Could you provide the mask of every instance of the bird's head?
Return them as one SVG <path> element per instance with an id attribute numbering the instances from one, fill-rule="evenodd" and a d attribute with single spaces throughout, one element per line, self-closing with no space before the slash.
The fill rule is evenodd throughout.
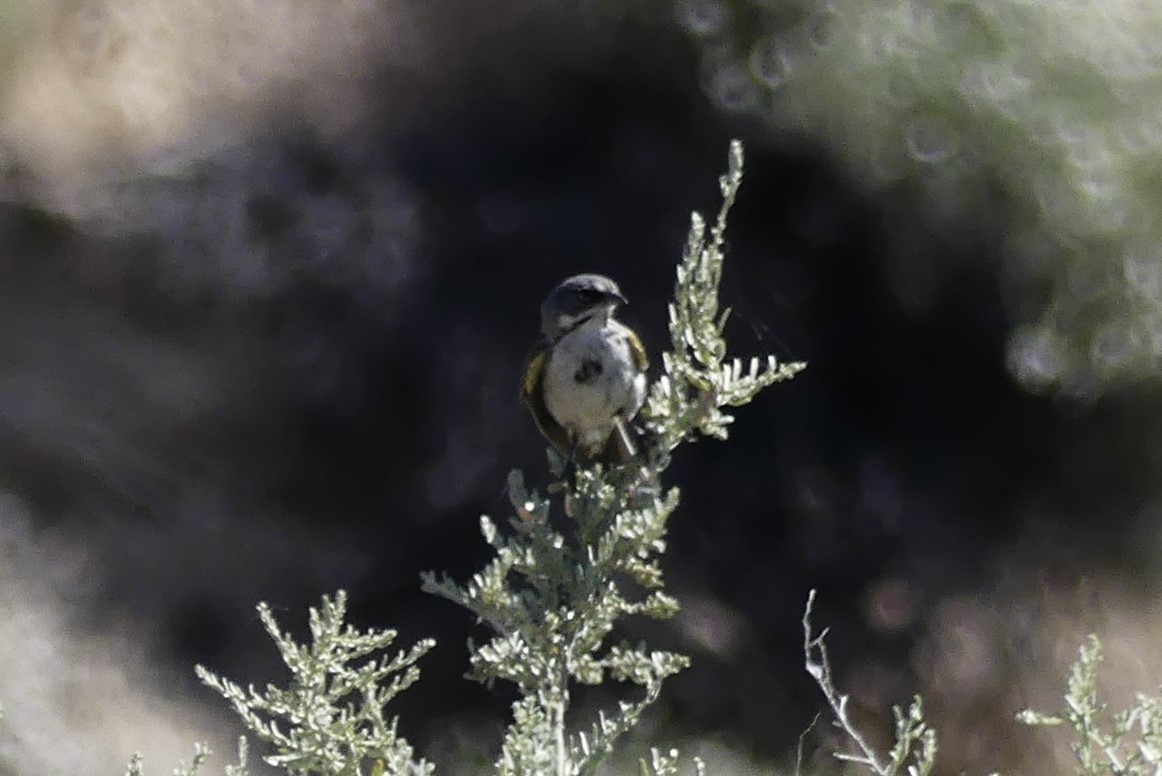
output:
<path id="1" fill-rule="evenodd" d="M 598 315 L 608 317 L 617 306 L 628 302 L 618 286 L 611 278 L 596 274 L 581 274 L 567 278 L 555 287 L 541 305 L 542 332 L 550 341 L 554 341 L 577 326 Z"/>

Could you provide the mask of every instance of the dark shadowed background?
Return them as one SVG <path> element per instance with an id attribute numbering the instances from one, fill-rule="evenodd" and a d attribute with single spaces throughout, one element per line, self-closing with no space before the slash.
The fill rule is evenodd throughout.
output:
<path id="1" fill-rule="evenodd" d="M 562 276 L 586 270 L 614 275 L 632 302 L 624 314 L 657 353 L 665 344 L 665 307 L 692 208 L 713 212 L 730 137 L 747 142 L 746 178 L 731 223 L 723 301 L 735 310 L 727 335 L 736 352 L 809 361 L 809 370 L 742 409 L 731 441 L 682 448 L 672 473 L 683 494 L 665 567 L 685 610 L 672 624 L 634 624 L 627 633 L 692 653 L 695 666 L 671 682 L 650 729 L 658 739 L 690 741 L 727 774 L 784 763 L 821 701 L 802 668 L 800 619 L 808 588 L 819 588 L 818 626 L 828 625 L 839 678 L 872 728 L 919 690 L 943 736 L 941 770 L 1059 772 L 1066 756 L 1011 720 L 1017 708 L 1054 704 L 1066 665 L 1089 629 L 1106 638 L 1114 697 L 1158 685 L 1160 503 L 1162 280 L 1156 201 L 1162 190 L 1162 12 L 1142 4 L 931 0 L 542 2 L 210 0 L 0 0 L 0 583 L 4 773 L 116 773 L 138 748 L 157 772 L 209 738 L 224 752 L 236 730 L 189 668 L 196 661 L 244 682 L 280 676 L 252 607 L 264 599 L 295 629 L 320 594 L 347 588 L 357 621 L 439 639 L 419 686 L 399 701 L 403 732 L 446 767 L 496 753 L 510 697 L 463 682 L 468 618 L 418 590 L 418 572 L 437 568 L 464 579 L 487 559 L 477 517 L 505 517 L 504 476 L 513 466 L 544 482 L 544 448 L 516 395 L 542 297 Z M 807 752 L 825 764 L 831 733 L 818 728 Z"/>

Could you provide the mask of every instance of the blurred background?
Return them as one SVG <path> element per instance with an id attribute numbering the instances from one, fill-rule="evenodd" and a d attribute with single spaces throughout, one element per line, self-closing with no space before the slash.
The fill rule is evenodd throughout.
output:
<path id="1" fill-rule="evenodd" d="M 511 697 L 463 682 L 471 622 L 450 604 L 418 593 L 418 572 L 438 568 L 464 579 L 487 559 L 477 516 L 505 517 L 504 476 L 512 466 L 543 482 L 544 449 L 516 394 L 543 295 L 565 274 L 596 270 L 616 277 L 632 302 L 625 315 L 656 353 L 665 345 L 665 305 L 692 208 L 713 211 L 730 137 L 746 141 L 746 178 L 730 227 L 724 301 L 735 309 L 728 335 L 736 352 L 809 361 L 809 370 L 742 409 L 732 440 L 684 447 L 671 471 L 685 498 L 673 521 L 666 572 L 685 609 L 671 624 L 632 624 L 625 635 L 693 654 L 694 667 L 672 681 L 642 738 L 683 744 L 729 775 L 787 767 L 821 700 L 802 668 L 800 617 L 809 587 L 821 590 L 815 624 L 828 627 L 838 680 L 871 730 L 885 731 L 886 709 L 920 691 L 942 736 L 940 771 L 1058 773 L 1069 765 L 1062 740 L 1017 726 L 1011 715 L 1027 705 L 1056 710 L 1066 668 L 1089 630 L 1107 644 L 1106 684 L 1115 703 L 1156 687 L 1162 674 L 1162 520 L 1162 8 L 1130 0 L 296 0 L 0 0 L 0 678 L 2 774 L 120 773 L 134 749 L 158 773 L 208 739 L 225 759 L 238 728 L 190 669 L 196 661 L 244 682 L 282 678 L 252 606 L 262 599 L 300 633 L 307 606 L 340 586 L 350 591 L 355 620 L 441 641 L 423 665 L 424 681 L 399 701 L 403 733 L 447 770 L 465 772 L 496 754 Z M 828 766 L 833 734 L 822 724 L 805 738 L 806 760 Z"/>

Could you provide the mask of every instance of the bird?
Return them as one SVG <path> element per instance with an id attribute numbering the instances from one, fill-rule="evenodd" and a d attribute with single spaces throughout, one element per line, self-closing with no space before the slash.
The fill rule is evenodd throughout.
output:
<path id="1" fill-rule="evenodd" d="M 613 316 L 618 307 L 629 303 L 615 281 L 600 274 L 578 274 L 561 281 L 545 298 L 540 308 L 541 334 L 537 347 L 525 370 L 521 396 L 542 435 L 573 464 L 609 463 L 623 465 L 638 455 L 641 438 L 630 423 L 644 404 L 647 391 L 648 356 L 639 336 Z"/>

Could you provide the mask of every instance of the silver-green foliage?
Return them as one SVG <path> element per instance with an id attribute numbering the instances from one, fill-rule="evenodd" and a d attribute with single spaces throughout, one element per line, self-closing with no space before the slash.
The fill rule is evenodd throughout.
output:
<path id="1" fill-rule="evenodd" d="M 664 373 L 652 386 L 645 409 L 646 424 L 656 437 L 654 468 L 665 468 L 669 452 L 695 431 L 724 441 L 733 418 L 721 408 L 746 405 L 761 389 L 790 378 L 806 367 L 802 362 L 780 363 L 772 356 L 751 359 L 745 371 L 739 358 L 727 359 L 724 332 L 730 309 L 719 313 L 718 291 L 724 263 L 723 247 L 728 216 L 742 181 L 743 153 L 741 142 L 733 141 L 730 148 L 728 173 L 719 180 L 723 201 L 715 223 L 707 238 L 705 221 L 698 212 L 693 214 L 687 243 L 678 269 L 673 302 L 669 306 L 671 350 L 662 354 Z"/>
<path id="2" fill-rule="evenodd" d="M 1028 726 L 1067 726 L 1073 734 L 1070 746 L 1076 760 L 1075 773 L 1079 776 L 1156 776 L 1162 772 L 1162 691 L 1156 694 L 1138 694 L 1133 706 L 1113 713 L 1098 695 L 1097 670 L 1103 659 L 1100 640 L 1091 634 L 1070 671 L 1062 711 L 1052 714 L 1030 710 L 1021 711 L 1016 718 Z M 924 718 L 921 700 L 917 695 L 907 711 L 894 707 L 895 726 L 893 746 L 886 759 L 872 748 L 847 715 L 848 698 L 835 688 L 824 640 L 827 630 L 815 635 L 810 620 L 816 592 L 811 590 L 803 620 L 806 669 L 821 689 L 830 707 L 833 725 L 842 731 L 857 749 L 854 753 L 835 753 L 837 758 L 863 767 L 877 776 L 927 776 L 934 768 L 937 749 L 936 734 Z"/>
<path id="3" fill-rule="evenodd" d="M 897 706 L 893 706 L 894 726 L 894 743 L 886 759 L 870 746 L 861 732 L 857 729 L 847 713 L 848 696 L 839 692 L 833 682 L 831 667 L 824 639 L 827 633 L 826 629 L 815 635 L 810 619 L 816 593 L 813 589 L 809 595 L 803 619 L 805 667 L 822 691 L 831 710 L 833 726 L 841 730 L 856 748 L 855 752 L 837 752 L 834 756 L 838 759 L 861 766 L 877 776 L 928 776 L 934 768 L 937 749 L 937 738 L 935 732 L 924 719 L 921 697 L 917 695 L 906 712 Z"/>
<path id="4" fill-rule="evenodd" d="M 708 237 L 702 217 L 694 213 L 689 237 L 679 266 L 670 316 L 671 349 L 662 355 L 663 375 L 652 385 L 642 417 L 650 434 L 645 464 L 606 470 L 599 466 L 575 472 L 564 498 L 565 521 L 550 520 L 551 499 L 527 488 L 520 472 L 510 474 L 508 491 L 515 514 L 504 533 L 490 517 L 482 518 L 482 533 L 497 555 L 465 585 L 425 574 L 424 588 L 468 608 L 494 632 L 487 644 L 472 648 L 470 677 L 489 683 L 499 679 L 515 683 L 521 694 L 496 768 L 500 774 L 591 774 L 659 694 L 664 680 L 689 664 L 686 656 L 628 643 L 606 644 L 616 624 L 628 615 L 669 618 L 679 609 L 676 601 L 664 592 L 659 559 L 664 551 L 666 526 L 680 499 L 676 487 L 662 493 L 658 485 L 675 446 L 699 433 L 724 440 L 732 418 L 722 407 L 744 405 L 765 387 L 795 375 L 804 364 L 780 364 L 772 357 L 745 370 L 737 359 L 727 361 L 723 331 L 727 315 L 719 313 L 718 295 L 727 215 L 742 181 L 743 149 L 737 141 L 731 144 L 728 173 L 719 180 L 724 202 Z M 578 730 L 566 724 L 574 684 L 600 684 L 608 680 L 638 686 L 642 691 Z M 646 773 L 674 774 L 673 757 L 655 751 L 641 766 Z M 553 458 L 553 468 L 560 472 L 563 462 Z"/>
<path id="5" fill-rule="evenodd" d="M 1026 724 L 1038 726 L 1068 726 L 1074 732 L 1071 747 L 1077 761 L 1075 772 L 1084 776 L 1151 776 L 1162 772 L 1162 694 L 1138 694 L 1134 705 L 1114 714 L 1099 697 L 1097 689 L 1097 670 L 1103 658 L 1100 641 L 1092 634 L 1079 651 L 1079 658 L 1072 667 L 1068 678 L 1064 709 L 1054 715 L 1025 709 L 1017 717 Z"/>
<path id="6" fill-rule="evenodd" d="M 435 645 L 429 638 L 391 657 L 385 654 L 397 635 L 394 630 L 359 630 L 344 622 L 347 598 L 342 590 L 333 598 L 323 597 L 321 607 L 309 609 L 310 643 L 301 645 L 281 630 L 265 602 L 257 607 L 261 620 L 293 676 L 285 689 L 271 684 L 262 692 L 251 686 L 246 689 L 198 665 L 196 671 L 203 682 L 223 694 L 251 731 L 276 750 L 263 760 L 292 774 L 323 774 L 341 776 L 388 773 L 415 776 L 433 773 L 434 767 L 422 760 L 414 760 L 412 747 L 396 732 L 396 720 L 384 717 L 384 705 L 419 679 L 418 659 Z"/>
<path id="7" fill-rule="evenodd" d="M 196 776 L 211 754 L 209 747 L 204 743 L 198 743 L 195 748 L 195 754 L 189 767 L 182 763 L 172 771 L 174 776 Z M 241 737 L 238 744 L 238 763 L 226 766 L 224 770 L 225 776 L 251 776 L 247 763 L 248 757 L 248 743 L 246 737 Z M 127 768 L 125 776 L 144 776 L 144 760 L 140 753 L 134 753 Z"/>
<path id="8" fill-rule="evenodd" d="M 660 560 L 664 552 L 667 521 L 680 502 L 677 488 L 662 491 L 661 477 L 677 445 L 700 434 L 723 440 L 733 419 L 724 409 L 748 403 L 761 389 L 794 376 L 805 364 L 753 359 L 746 370 L 738 359 L 728 359 L 718 299 L 727 215 L 742 181 L 743 149 L 737 141 L 731 144 L 728 173 L 719 180 L 724 202 L 708 236 L 703 219 L 696 213 L 679 267 L 670 312 L 671 349 L 662 355 L 663 374 L 652 387 L 641 416 L 647 431 L 645 456 L 631 464 L 607 469 L 600 465 L 571 472 L 562 499 L 565 519 L 551 520 L 552 499 L 528 488 L 519 470 L 509 474 L 508 491 L 514 513 L 504 528 L 487 516 L 481 518 L 482 533 L 496 556 L 464 585 L 425 573 L 423 588 L 465 607 L 493 632 L 485 644 L 470 647 L 471 678 L 490 684 L 500 679 L 515 684 L 520 694 L 495 768 L 498 775 L 577 776 L 592 774 L 660 693 L 664 680 L 689 665 L 687 656 L 626 642 L 608 643 L 615 627 L 624 617 L 640 615 L 663 620 L 676 614 L 679 604 L 665 592 Z M 342 592 L 310 613 L 312 643 L 301 646 L 279 629 L 265 603 L 258 612 L 293 676 L 288 688 L 245 689 L 198 666 L 199 677 L 229 700 L 248 728 L 276 751 L 264 760 L 293 773 L 349 776 L 432 773 L 384 716 L 383 706 L 420 676 L 415 663 L 434 643 L 426 640 L 390 659 L 378 656 L 396 638 L 394 631 L 359 631 L 344 623 L 345 599 Z M 566 722 L 573 687 L 610 681 L 640 689 L 584 725 Z M 672 776 L 678 772 L 678 754 L 653 750 L 639 765 L 646 776 Z M 559 476 L 566 469 L 563 459 L 550 455 L 551 469 Z"/>
<path id="9" fill-rule="evenodd" d="M 664 619 L 678 610 L 676 602 L 660 590 L 663 581 L 656 557 L 664 548 L 665 521 L 677 505 L 677 491 L 637 509 L 629 504 L 634 495 L 594 470 L 579 472 L 571 496 L 572 536 L 566 536 L 549 522 L 550 500 L 527 490 L 519 473 L 510 474 L 509 490 L 516 516 L 510 523 L 513 532 L 504 535 L 488 517 L 482 518 L 484 536 L 497 552 L 494 560 L 463 587 L 426 574 L 424 587 L 467 608 L 495 632 L 490 642 L 472 649 L 470 677 L 486 682 L 502 679 L 515 683 L 521 693 L 497 768 L 500 774 L 591 774 L 621 734 L 632 728 L 647 705 L 658 697 L 663 679 L 688 665 L 686 657 L 627 644 L 604 645 L 617 620 L 634 613 Z M 608 678 L 635 684 L 645 689 L 641 699 L 622 703 L 610 715 L 603 715 L 586 731 L 569 734 L 564 727 L 572 683 L 599 685 Z M 624 575 L 646 591 L 640 598 L 625 590 L 618 576 Z"/>
<path id="10" fill-rule="evenodd" d="M 195 755 L 189 767 L 182 764 L 174 771 L 174 776 L 195 776 L 201 767 L 209 757 L 209 748 L 204 744 L 197 744 Z M 134 753 L 126 770 L 126 776 L 143 776 L 144 772 L 143 768 L 144 762 L 140 753 Z"/>

